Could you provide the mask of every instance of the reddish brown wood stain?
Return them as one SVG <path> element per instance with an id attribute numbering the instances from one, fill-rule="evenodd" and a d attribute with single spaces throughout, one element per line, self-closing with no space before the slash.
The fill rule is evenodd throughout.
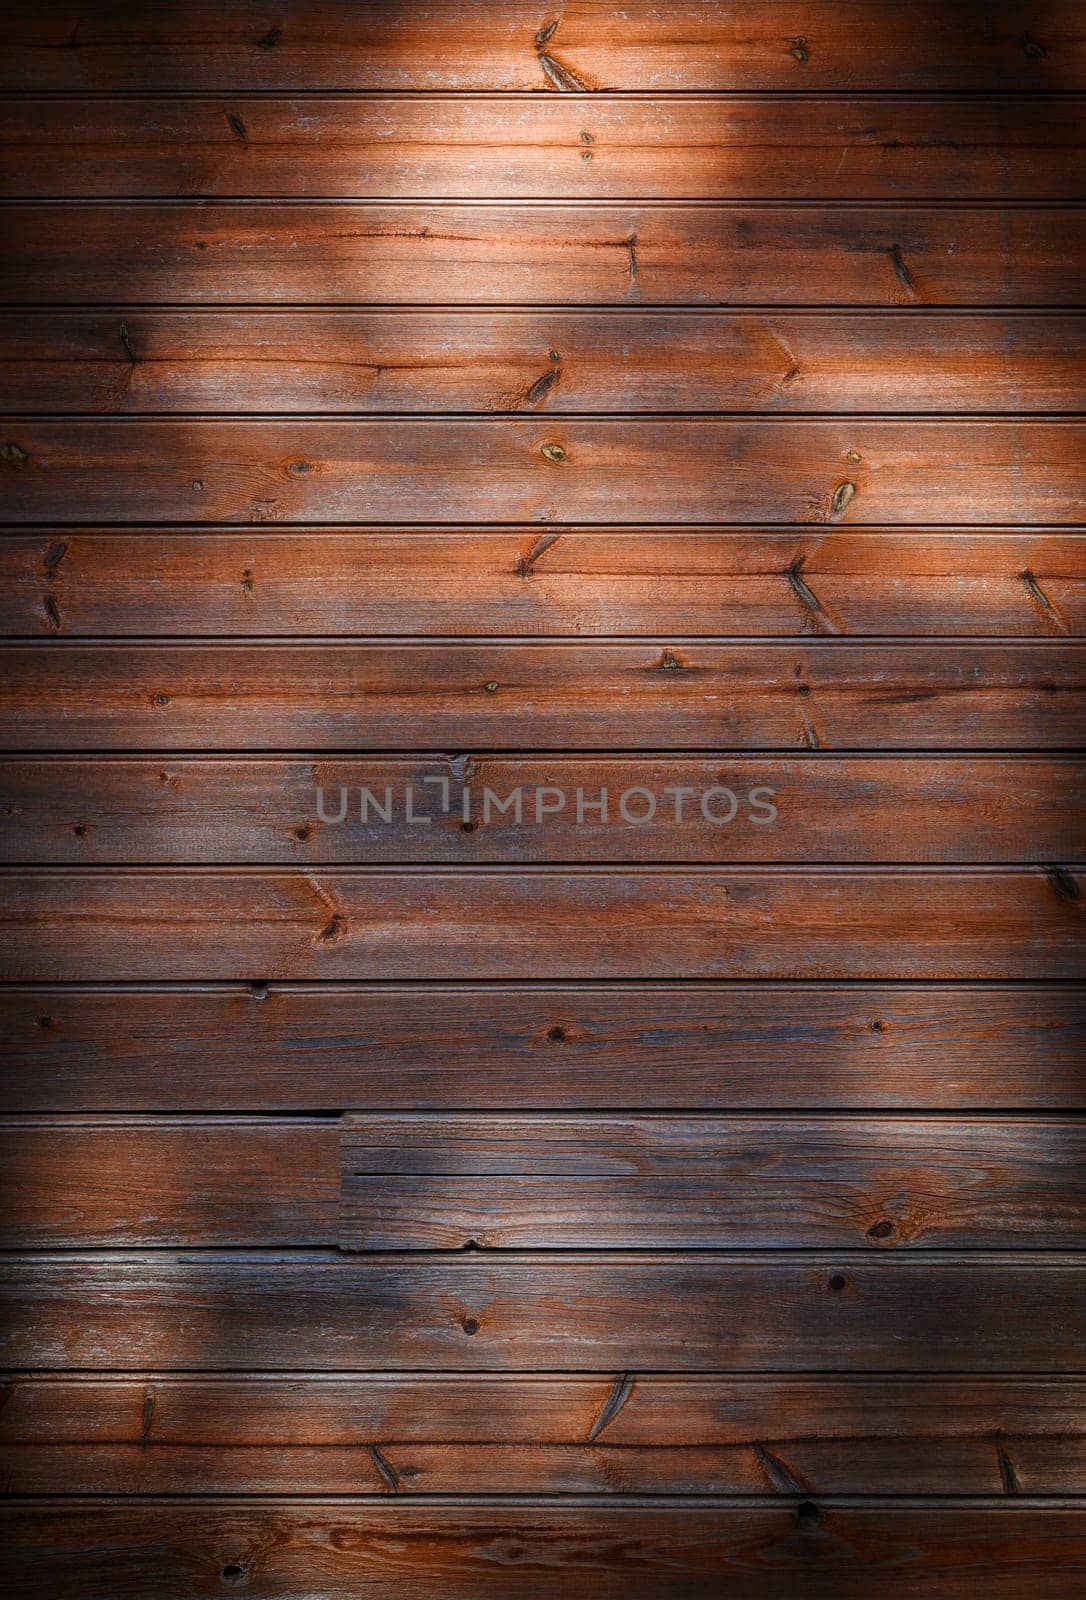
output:
<path id="1" fill-rule="evenodd" d="M 0 888 L 1 1459 L 11 1590 L 29 1600 L 244 1594 L 264 1600 L 949 1600 L 1070 1600 L 1086 1588 L 1086 1154 L 1084 284 L 1086 25 L 1075 0 L 684 0 L 673 5 L 517 0 L 183 0 L 0 4 L 0 206 Z"/>

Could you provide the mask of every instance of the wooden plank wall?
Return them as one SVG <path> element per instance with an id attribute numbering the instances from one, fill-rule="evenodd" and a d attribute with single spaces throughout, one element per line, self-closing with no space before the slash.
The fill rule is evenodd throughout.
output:
<path id="1" fill-rule="evenodd" d="M 568 0 L 120 0 L 2 4 L 0 352 L 0 849 L 2 1286 L 4 1521 L 13 1588 L 24 1600 L 146 1600 L 237 1592 L 271 1599 L 568 1600 L 1068 1600 L 1086 1587 L 1086 1143 L 1084 347 L 1086 10 L 1075 0 L 680 0 Z"/>

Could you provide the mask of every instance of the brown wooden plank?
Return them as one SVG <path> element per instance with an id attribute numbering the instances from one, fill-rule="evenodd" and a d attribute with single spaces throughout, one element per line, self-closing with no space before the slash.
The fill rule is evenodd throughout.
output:
<path id="1" fill-rule="evenodd" d="M 394 413 L 527 411 L 543 414 L 726 411 L 737 412 L 1011 412 L 1076 411 L 1086 383 L 1082 317 L 1076 314 L 856 312 L 533 312 L 171 311 L 153 310 L 0 313 L 0 410 L 93 413 Z"/>
<path id="2" fill-rule="evenodd" d="M 1072 207 L 772 204 L 454 203 L 145 202 L 10 203 L 7 236 L 0 272 L 0 299 L 11 304 L 196 303 L 652 305 L 1075 306 L 1082 303 L 1086 212 Z"/>
<path id="3" fill-rule="evenodd" d="M 9 1493 L 331 1494 L 458 1493 L 1003 1494 L 1008 1463 L 1019 1494 L 1077 1494 L 1086 1482 L 1086 1424 L 1081 1381 L 971 1378 L 756 1378 L 730 1377 L 469 1375 L 253 1376 L 46 1377 L 18 1374 L 0 1420 L 0 1459 Z"/>
<path id="4" fill-rule="evenodd" d="M 502 1255 L 462 1254 L 355 1258 L 331 1252 L 155 1252 L 6 1256 L 0 1269 L 0 1353 L 8 1367 L 102 1370 L 307 1369 L 317 1348 L 324 1371 L 413 1369 L 618 1371 L 654 1370 L 819 1371 L 874 1371 L 1051 1373 L 1074 1369 L 1086 1327 L 1083 1261 L 1075 1255 L 788 1253 Z"/>
<path id="5" fill-rule="evenodd" d="M 680 99 L 662 106 L 658 97 L 583 102 L 566 96 L 439 98 L 139 98 L 11 99 L 0 106 L 0 196 L 11 198 L 174 197 L 452 198 L 703 199 L 1080 199 L 1086 186 L 1086 126 L 1080 99 L 1029 96 L 964 97 L 928 99 L 776 98 Z"/>
<path id="6" fill-rule="evenodd" d="M 276 758 L 0 757 L 0 858 L 10 864 L 290 864 L 644 862 L 1041 864 L 1086 858 L 1086 834 L 1080 801 L 1086 769 L 1081 758 L 703 757 L 675 756 L 647 758 L 489 757 Z M 652 824 L 645 824 L 646 792 L 658 802 Z"/>
<path id="7" fill-rule="evenodd" d="M 346 1118 L 341 1141 L 336 1123 L 238 1118 L 13 1120 L 0 1124 L 0 1166 L 7 1198 L 0 1244 L 8 1249 L 337 1245 L 350 1251 L 482 1248 L 645 1249 L 868 1247 L 1074 1249 L 1084 1240 L 1086 1144 L 1081 1126 L 1061 1122 L 733 1119 L 423 1117 L 407 1114 Z"/>
<path id="8" fill-rule="evenodd" d="M 527 1600 L 550 1600 L 557 1580 L 570 1600 L 623 1600 L 632 1593 L 651 1594 L 654 1600 L 776 1600 L 789 1593 L 816 1600 L 950 1600 L 974 1600 L 979 1589 L 996 1600 L 1020 1600 L 1023 1583 L 1037 1600 L 1075 1600 L 1086 1571 L 1086 1517 L 1075 1502 L 983 1501 L 975 1505 L 831 1501 L 823 1505 L 633 1499 L 620 1507 L 573 1498 L 564 1504 L 459 1500 L 372 1505 L 347 1501 L 250 1501 L 242 1505 L 199 1497 L 168 1503 L 104 1499 L 100 1503 L 12 1501 L 2 1514 L 11 1574 L 26 1600 L 82 1600 L 103 1594 L 145 1597 L 211 1595 L 238 1583 L 254 1595 L 327 1600 L 377 1600 L 395 1593 L 407 1600 L 506 1600 L 512 1589 Z"/>
<path id="9" fill-rule="evenodd" d="M 662 641 L 658 643 L 222 644 L 37 642 L 0 648 L 0 749 L 310 750 L 503 748 L 629 750 L 766 749 L 839 750 L 1060 748 L 1082 743 L 1084 652 L 1080 644 L 1052 640 L 1030 644 L 724 643 Z"/>
<path id="10" fill-rule="evenodd" d="M 292 0 L 273 15 L 260 0 L 188 0 L 182 5 L 119 0 L 89 14 L 72 0 L 30 11 L 7 0 L 0 10 L 8 47 L 0 88 L 20 90 L 359 90 L 739 90 L 1072 90 L 1086 87 L 1086 45 L 1081 10 L 1074 0 L 997 0 L 993 4 L 944 5 L 937 0 L 917 0 L 905 14 L 895 0 L 794 0 L 785 17 L 774 0 L 737 4 L 687 0 L 663 8 L 649 0 L 630 0 L 619 15 L 591 0 L 571 0 L 550 13 L 533 0 L 473 0 L 469 28 L 459 0 L 390 5 L 383 0 L 357 0 L 347 8 L 324 0 Z"/>
<path id="11" fill-rule="evenodd" d="M 0 1123 L 0 1177 L 6 1198 L 0 1240 L 4 1248 L 276 1245 L 317 1246 L 337 1243 L 340 1180 L 338 1127 L 335 1121 L 192 1118 L 172 1120 L 98 1119 L 14 1119 Z"/>
<path id="12" fill-rule="evenodd" d="M 294 871 L 171 869 L 8 870 L 0 916 L 0 980 L 11 982 L 122 980 L 311 979 L 703 978 L 1086 979 L 1086 941 L 1082 937 L 1086 874 L 1060 868 L 571 869 L 503 868 Z"/>
<path id="13" fill-rule="evenodd" d="M 740 1109 L 1043 1110 L 1086 1107 L 1081 1039 L 1086 1020 L 1084 990 L 1058 987 L 720 984 L 608 986 L 268 986 L 111 988 L 0 988 L 0 1033 L 5 1045 L 0 1097 L 6 1112 L 336 1110 L 358 1108 Z"/>
<path id="14" fill-rule="evenodd" d="M 684 636 L 821 634 L 1063 636 L 1086 634 L 1086 538 L 1073 532 L 829 529 L 805 532 L 768 529 L 641 529 L 366 530 L 75 530 L 55 527 L 0 536 L 0 632 L 9 635 L 289 635 L 365 634 L 656 635 L 667 627 Z"/>
<path id="15" fill-rule="evenodd" d="M 350 1115 L 343 1122 L 340 1248 L 361 1250 L 502 1249 L 636 1249 L 869 1247 L 1079 1249 L 1086 1243 L 1086 1125 L 1060 1121 L 834 1120 L 594 1117 L 423 1116 L 408 1113 L 396 1116 Z"/>
<path id="16" fill-rule="evenodd" d="M 5 515 L 11 523 L 124 521 L 265 522 L 615 522 L 627 519 L 632 505 L 643 522 L 828 523 L 1080 523 L 1086 476 L 1086 423 L 1073 421 L 732 420 L 596 420 L 564 419 L 317 421 L 35 420 L 6 421 L 0 463 Z"/>

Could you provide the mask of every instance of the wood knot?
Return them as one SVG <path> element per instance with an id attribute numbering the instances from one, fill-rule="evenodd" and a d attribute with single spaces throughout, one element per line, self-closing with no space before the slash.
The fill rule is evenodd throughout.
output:
<path id="1" fill-rule="evenodd" d="M 895 1231 L 894 1223 L 888 1219 L 881 1219 L 868 1228 L 867 1235 L 870 1239 L 880 1240 L 889 1238 Z"/>
<path id="2" fill-rule="evenodd" d="M 809 62 L 809 51 L 807 38 L 803 36 L 793 38 L 790 42 L 789 53 L 794 60 L 801 63 Z"/>
<path id="3" fill-rule="evenodd" d="M 821 1512 L 817 1505 L 809 1500 L 803 1500 L 795 1508 L 796 1521 L 800 1528 L 806 1531 L 818 1527 L 821 1521 Z"/>
<path id="4" fill-rule="evenodd" d="M 555 442 L 545 442 L 540 447 L 540 453 L 544 458 L 553 463 L 561 463 L 567 460 L 567 452 L 562 444 Z"/>
<path id="5" fill-rule="evenodd" d="M 1033 60 L 1040 60 L 1046 57 L 1047 51 L 1044 45 L 1026 33 L 1020 39 L 1020 47 L 1027 58 Z"/>
<path id="6" fill-rule="evenodd" d="M 844 481 L 838 485 L 834 491 L 831 502 L 833 512 L 839 515 L 845 510 L 856 494 L 856 485 L 850 481 Z"/>
<path id="7" fill-rule="evenodd" d="M 666 649 L 663 654 L 660 664 L 660 670 L 669 671 L 678 671 L 682 670 L 682 664 L 671 649 Z"/>
<path id="8" fill-rule="evenodd" d="M 22 464 L 28 459 L 27 454 L 22 448 L 15 443 L 10 441 L 0 444 L 0 460 L 14 464 Z"/>

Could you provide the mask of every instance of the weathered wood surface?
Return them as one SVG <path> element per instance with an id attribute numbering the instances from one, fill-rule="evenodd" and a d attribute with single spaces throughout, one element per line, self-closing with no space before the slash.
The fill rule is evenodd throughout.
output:
<path id="1" fill-rule="evenodd" d="M 298 635 L 657 635 L 664 628 L 681 635 L 974 635 L 1056 637 L 1086 634 L 1086 538 L 1075 532 L 866 528 L 772 529 L 477 529 L 291 530 L 89 529 L 58 527 L 0 536 L 0 633 L 11 636 Z"/>
<path id="2" fill-rule="evenodd" d="M 1082 316 L 1068 313 L 773 312 L 641 312 L 343 311 L 238 311 L 224 310 L 29 311 L 0 314 L 0 410 L 87 413 L 381 413 L 499 412 L 628 414 L 663 411 L 1014 413 L 1077 410 L 1086 382 Z"/>
<path id="3" fill-rule="evenodd" d="M 716 1119 L 421 1117 L 414 1113 L 322 1120 L 192 1117 L 184 1119 L 15 1119 L 0 1123 L 0 1170 L 6 1201 L 0 1241 L 4 1249 L 334 1246 L 347 1250 L 816 1248 L 821 1247 L 1075 1249 L 1086 1235 L 1086 1139 L 1079 1124 L 1041 1121 Z"/>
<path id="4" fill-rule="evenodd" d="M 531 1375 L 181 1376 L 154 1374 L 146 1378 L 50 1377 L 16 1374 L 0 1422 L 0 1464 L 9 1493 L 335 1494 L 534 1493 L 801 1494 L 1080 1495 L 1086 1480 L 1086 1422 L 1081 1381 L 966 1378 L 764 1378 L 645 1375 L 544 1377 Z"/>
<path id="5" fill-rule="evenodd" d="M 918 0 L 906 10 L 895 0 L 796 0 L 784 15 L 775 0 L 738 4 L 688 0 L 665 7 L 643 0 L 625 4 L 620 15 L 592 0 L 572 0 L 549 14 L 536 0 L 472 0 L 470 27 L 460 0 L 435 0 L 403 6 L 364 0 L 345 6 L 326 0 L 291 0 L 273 15 L 261 0 L 185 0 L 184 5 L 118 0 L 90 15 L 70 0 L 32 11 L 7 0 L 0 10 L 8 48 L 0 89 L 81 91 L 332 90 L 580 91 L 910 91 L 1079 90 L 1086 87 L 1086 32 L 1077 0 L 1009 0 L 948 6 L 936 0 Z"/>
<path id="6" fill-rule="evenodd" d="M 254 643 L 250 644 L 33 642 L 0 646 L 0 750 L 170 751 L 471 749 L 694 750 L 976 750 L 1069 748 L 1083 742 L 1086 653 L 1080 643 L 920 644 L 831 641 L 776 643 L 675 642 L 639 643 Z"/>
<path id="7" fill-rule="evenodd" d="M 905 421 L 880 419 L 610 420 L 561 419 L 318 421 L 39 420 L 6 420 L 0 466 L 5 516 L 11 524 L 140 520 L 210 522 L 448 522 L 612 523 L 626 521 L 633 505 L 642 521 L 829 524 L 852 523 L 1080 524 L 1086 479 L 1086 423 L 1068 420 Z"/>
<path id="8" fill-rule="evenodd" d="M 1025 1110 L 1086 1109 L 1086 1081 L 1081 1042 L 1086 1023 L 1086 990 L 1057 986 L 759 984 L 433 986 L 294 986 L 255 985 L 0 988 L 0 1032 L 5 1044 L 0 1103 L 7 1112 L 324 1111 L 358 1108 L 735 1109 Z"/>
<path id="9" fill-rule="evenodd" d="M 1086 122 L 1079 99 L 1011 96 L 1000 99 L 735 98 L 674 100 L 662 116 L 659 98 L 581 101 L 567 96 L 515 98 L 330 98 L 14 99 L 0 104 L 0 196 L 11 198 L 190 197 L 682 199 L 969 199 L 1079 200 L 1086 188 Z"/>
<path id="10" fill-rule="evenodd" d="M 918 306 L 1079 306 L 1083 298 L 1086 212 L 1076 207 L 817 203 L 686 204 L 379 202 L 87 202 L 12 202 L 0 275 L 0 299 L 13 304 L 334 304 Z"/>
<path id="11" fill-rule="evenodd" d="M 245 1245 L 318 1246 L 337 1243 L 340 1187 L 339 1132 L 335 1119 L 100 1119 L 73 1121 L 51 1118 L 0 1121 L 0 1184 L 6 1197 L 0 1235 L 2 1248 L 166 1246 L 204 1247 Z"/>
<path id="12" fill-rule="evenodd" d="M 1086 1326 L 1082 1257 L 1071 1254 L 877 1254 L 847 1250 L 834 1253 L 622 1254 L 370 1256 L 292 1251 L 8 1254 L 0 1268 L 0 1352 L 6 1367 L 200 1371 L 218 1367 L 279 1371 L 311 1368 L 315 1357 L 323 1370 L 635 1370 L 789 1372 L 824 1371 L 829 1351 L 838 1371 L 1073 1373 Z"/>
<path id="13" fill-rule="evenodd" d="M 635 1498 L 622 1507 L 575 1499 L 561 1505 L 516 1500 L 503 1505 L 469 1500 L 375 1506 L 349 1501 L 249 1501 L 241 1505 L 204 1498 L 159 1505 L 137 1499 L 99 1504 L 13 1502 L 2 1512 L 12 1575 L 27 1600 L 83 1600 L 106 1593 L 148 1600 L 221 1594 L 226 1584 L 280 1600 L 351 1600 L 402 1595 L 407 1600 L 506 1600 L 511 1586 L 528 1600 L 548 1600 L 558 1580 L 569 1600 L 622 1600 L 635 1590 L 660 1600 L 780 1600 L 783 1582 L 807 1600 L 869 1600 L 875 1583 L 884 1600 L 974 1600 L 979 1588 L 999 1600 L 1020 1600 L 1023 1582 L 1038 1600 L 1074 1600 L 1086 1571 L 1086 1519 L 1074 1501 L 985 1501 L 972 1505 L 840 1501 L 780 1503 Z"/>
<path id="14" fill-rule="evenodd" d="M 525 1501 L 498 1504 L 467 1500 L 388 1505 L 313 1500 L 288 1503 L 257 1499 L 240 1504 L 205 1498 L 168 1503 L 104 1500 L 99 1504 L 12 1502 L 2 1514 L 13 1576 L 26 1600 L 88 1600 L 106 1593 L 144 1600 L 181 1600 L 222 1593 L 227 1584 L 279 1600 L 383 1600 L 393 1593 L 408 1600 L 506 1600 L 512 1588 L 527 1600 L 550 1600 L 557 1582 L 570 1600 L 625 1600 L 632 1592 L 651 1593 L 655 1600 L 780 1600 L 783 1584 L 806 1600 L 870 1600 L 875 1584 L 881 1600 L 975 1600 L 979 1588 L 996 1600 L 1020 1600 L 1023 1583 L 1037 1600 L 1075 1600 L 1086 1572 L 1086 1518 L 1074 1501 L 985 1501 L 972 1505 L 830 1501 L 821 1505 L 633 1499 L 621 1507 L 573 1499 L 562 1505 Z"/>
<path id="15" fill-rule="evenodd" d="M 1060 1122 L 862 1120 L 581 1118 L 478 1116 L 432 1117 L 348 1115 L 343 1123 L 340 1247 L 355 1250 L 493 1248 L 586 1249 L 909 1247 L 1080 1249 L 1086 1242 L 1086 1125 Z"/>
<path id="16" fill-rule="evenodd" d="M 684 868 L 446 868 L 285 871 L 185 869 L 6 870 L 0 918 L 0 980 L 10 982 L 125 980 L 326 979 L 546 979 L 1086 979 L 1086 872 L 1055 868 Z"/>
<path id="17" fill-rule="evenodd" d="M 1045 864 L 1086 858 L 1086 828 L 1080 803 L 1086 771 L 1082 758 L 896 757 L 541 757 L 204 758 L 0 757 L 0 858 L 11 864 L 290 864 L 642 862 Z M 647 793 L 658 807 L 649 826 Z"/>

